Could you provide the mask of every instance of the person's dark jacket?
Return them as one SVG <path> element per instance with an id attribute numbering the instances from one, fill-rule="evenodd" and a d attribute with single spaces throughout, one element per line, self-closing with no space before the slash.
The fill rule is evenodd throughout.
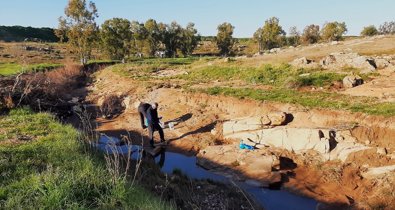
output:
<path id="1" fill-rule="evenodd" d="M 147 113 L 148 109 L 152 106 L 150 104 L 146 103 L 140 103 L 140 105 L 138 107 L 138 111 L 140 115 L 140 119 L 142 128 L 146 128 L 144 121 L 145 118 L 147 118 Z"/>
<path id="2" fill-rule="evenodd" d="M 138 107 L 138 111 L 144 115 L 145 118 L 146 116 L 147 110 L 152 106 L 148 103 L 143 103 L 142 101 Z"/>
<path id="3" fill-rule="evenodd" d="M 146 113 L 146 117 L 149 125 L 155 125 L 159 124 L 159 121 L 157 109 L 154 109 L 150 106 L 147 111 Z"/>

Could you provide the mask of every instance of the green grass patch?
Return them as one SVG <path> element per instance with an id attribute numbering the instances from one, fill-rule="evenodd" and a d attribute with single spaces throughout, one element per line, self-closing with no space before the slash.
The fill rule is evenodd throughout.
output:
<path id="1" fill-rule="evenodd" d="M 163 70 L 170 69 L 187 69 L 191 68 L 191 65 L 200 59 L 196 57 L 187 57 L 185 58 L 154 58 L 134 59 L 127 63 L 123 64 L 119 64 L 109 67 L 113 72 L 125 77 L 133 78 L 139 80 L 147 80 L 151 78 L 152 73 Z"/>
<path id="2" fill-rule="evenodd" d="M 225 81 L 234 80 L 242 80 L 250 84 L 254 84 L 273 85 L 279 87 L 286 87 L 290 86 L 294 87 L 309 86 L 324 86 L 332 84 L 335 81 L 341 81 L 345 74 L 340 74 L 322 71 L 314 69 L 297 69 L 287 64 L 285 64 L 274 66 L 269 64 L 258 67 L 244 67 L 236 61 L 235 64 L 227 64 L 207 66 L 191 70 L 188 75 L 183 75 L 178 77 L 183 79 L 198 82 L 209 82 L 215 80 Z"/>
<path id="3" fill-rule="evenodd" d="M 4 76 L 8 76 L 11 75 L 16 74 L 21 71 L 22 68 L 21 67 L 19 64 L 11 63 L 0 63 L 0 75 Z"/>
<path id="4" fill-rule="evenodd" d="M 198 57 L 187 57 L 183 58 L 140 58 L 142 59 L 136 58 L 131 60 L 131 63 L 139 65 L 145 64 L 148 65 L 155 65 L 166 64 L 174 66 L 179 65 L 187 65 L 191 64 L 195 61 L 199 59 Z"/>
<path id="5" fill-rule="evenodd" d="M 57 68 L 64 66 L 61 64 L 53 64 L 49 63 L 35 64 L 24 66 L 14 63 L 0 63 L 0 75 L 6 76 L 13 75 L 17 74 L 24 71 L 25 72 L 35 72 L 51 70 Z"/>
<path id="6" fill-rule="evenodd" d="M 391 116 L 395 116 L 395 103 L 379 103 L 375 98 L 361 97 L 353 97 L 334 93 L 318 92 L 300 92 L 295 90 L 283 89 L 261 90 L 246 88 L 213 87 L 214 88 L 200 89 L 194 89 L 194 91 L 204 92 L 211 95 L 222 95 L 236 97 L 241 99 L 248 98 L 261 101 L 272 101 L 284 103 L 298 104 L 310 108 L 319 108 L 338 109 L 356 112 L 360 112 L 373 115 Z"/>
<path id="7" fill-rule="evenodd" d="M 3 143 L 0 140 L 0 209 L 90 209 L 94 208 L 101 209 L 170 209 L 171 207 L 136 184 L 132 186 L 124 179 L 117 178 L 113 179 L 105 167 L 104 161 L 96 155 L 84 152 L 82 145 L 78 142 L 79 134 L 74 128 L 57 122 L 52 115 L 45 113 L 34 113 L 27 109 L 12 110 L 7 116 L 0 116 L 0 131 Z M 3 141 L 14 138 L 18 135 L 33 136 L 33 140 L 16 144 Z"/>

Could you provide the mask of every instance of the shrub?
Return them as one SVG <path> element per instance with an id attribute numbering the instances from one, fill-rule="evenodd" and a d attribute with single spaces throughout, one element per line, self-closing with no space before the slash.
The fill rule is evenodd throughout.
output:
<path id="1" fill-rule="evenodd" d="M 361 32 L 361 36 L 373 36 L 378 34 L 379 33 L 377 29 L 374 25 L 369 25 L 371 26 L 364 27 L 364 28 Z"/>

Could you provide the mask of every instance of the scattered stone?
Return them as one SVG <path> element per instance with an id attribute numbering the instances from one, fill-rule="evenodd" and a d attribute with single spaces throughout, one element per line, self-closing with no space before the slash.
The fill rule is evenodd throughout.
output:
<path id="1" fill-rule="evenodd" d="M 376 154 L 383 155 L 387 155 L 387 149 L 386 148 L 378 147 L 376 152 L 378 153 Z"/>
<path id="2" fill-rule="evenodd" d="M 126 107 L 124 108 L 127 109 L 131 108 L 130 104 L 131 102 L 131 98 L 132 97 L 128 96 L 124 98 L 122 103 L 124 103 L 122 104 Z"/>
<path id="3" fill-rule="evenodd" d="M 305 57 L 300 57 L 302 58 L 298 58 L 292 61 L 290 64 L 297 67 L 306 68 L 314 68 L 319 66 L 320 65 L 313 60 L 309 59 L 308 59 Z"/>
<path id="4" fill-rule="evenodd" d="M 71 102 L 72 103 L 76 104 L 77 103 L 79 102 L 79 98 L 77 97 L 72 97 Z"/>
<path id="5" fill-rule="evenodd" d="M 274 49 L 270 49 L 269 52 L 272 53 L 278 53 L 282 50 L 279 48 L 272 48 Z"/>
<path id="6" fill-rule="evenodd" d="M 343 86 L 347 88 L 352 88 L 357 86 L 363 84 L 363 80 L 360 76 L 356 75 L 348 75 L 350 76 L 346 76 L 343 80 Z"/>

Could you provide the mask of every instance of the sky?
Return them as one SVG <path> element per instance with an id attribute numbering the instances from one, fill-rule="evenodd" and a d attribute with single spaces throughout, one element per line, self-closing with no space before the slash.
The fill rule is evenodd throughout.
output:
<path id="1" fill-rule="evenodd" d="M 215 35 L 217 26 L 224 22 L 228 22 L 235 26 L 234 37 L 250 37 L 269 18 L 274 16 L 278 17 L 284 30 L 288 32 L 290 27 L 296 26 L 301 32 L 306 25 L 317 24 L 321 26 L 326 22 L 335 21 L 346 22 L 348 30 L 347 35 L 358 35 L 365 25 L 373 25 L 377 27 L 385 21 L 395 21 L 395 0 L 93 0 L 96 4 L 99 14 L 97 21 L 101 25 L 105 20 L 115 17 L 125 18 L 130 20 L 145 21 L 152 18 L 160 22 L 168 23 L 175 21 L 184 26 L 189 22 L 193 22 L 202 36 Z M 0 25 L 10 26 L 15 25 L 56 28 L 58 24 L 58 18 L 64 14 L 64 9 L 67 4 L 68 0 L 0 0 Z"/>

